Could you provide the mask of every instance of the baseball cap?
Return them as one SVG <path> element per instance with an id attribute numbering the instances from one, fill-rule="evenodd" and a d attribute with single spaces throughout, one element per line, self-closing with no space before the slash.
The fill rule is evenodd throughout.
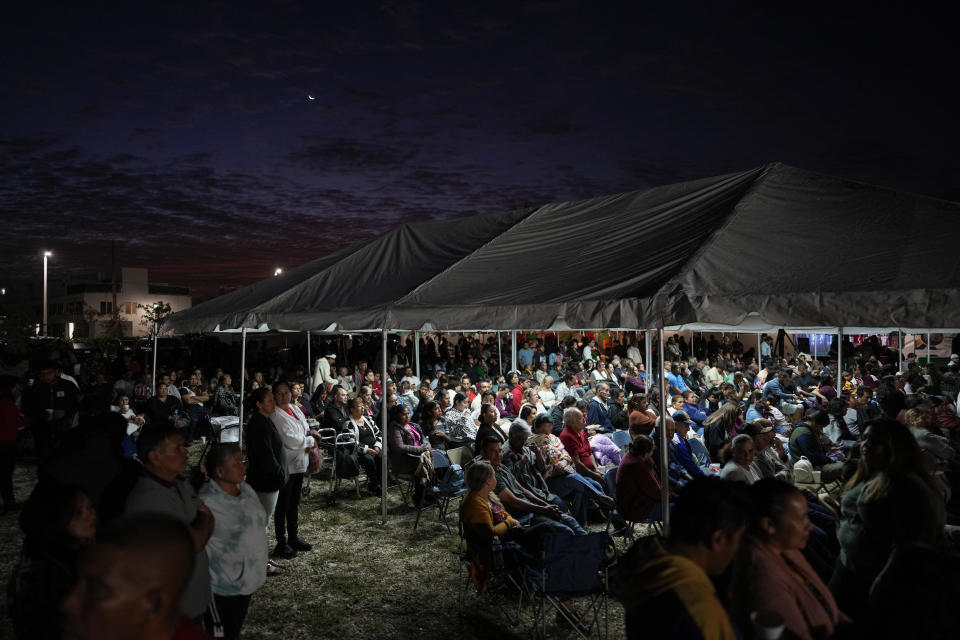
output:
<path id="1" fill-rule="evenodd" d="M 677 411 L 670 418 L 676 422 L 681 422 L 689 424 L 692 422 L 688 415 L 683 411 Z"/>

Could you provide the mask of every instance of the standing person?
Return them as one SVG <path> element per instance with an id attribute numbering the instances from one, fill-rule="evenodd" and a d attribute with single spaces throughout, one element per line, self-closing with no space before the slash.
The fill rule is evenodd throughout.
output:
<path id="1" fill-rule="evenodd" d="M 318 433 L 310 429 L 302 412 L 291 404 L 292 394 L 289 383 L 285 381 L 279 381 L 272 385 L 276 406 L 271 418 L 283 444 L 289 478 L 286 484 L 280 489 L 274 514 L 274 524 L 277 543 L 273 555 L 280 558 L 293 558 L 298 551 L 311 551 L 312 545 L 298 537 L 299 505 L 303 481 L 309 462 L 307 451 L 315 447 L 319 437 Z"/>
<path id="2" fill-rule="evenodd" d="M 19 394 L 19 381 L 15 376 L 0 376 L 0 498 L 2 498 L 2 510 L 0 516 L 5 515 L 16 507 L 13 485 L 13 477 L 15 466 L 18 439 L 20 430 L 25 426 L 25 421 L 15 403 L 16 399 Z"/>
<path id="3" fill-rule="evenodd" d="M 938 545 L 942 542 L 945 510 L 936 482 L 926 470 L 920 449 L 907 427 L 892 419 L 879 419 L 866 426 L 861 443 L 861 455 L 856 472 L 847 484 L 841 502 L 841 524 L 838 534 L 842 550 L 829 585 L 840 606 L 856 623 L 866 607 L 871 586 L 888 561 L 892 552 L 915 543 Z"/>
<path id="4" fill-rule="evenodd" d="M 249 401 L 251 416 L 244 433 L 247 448 L 248 464 L 246 482 L 255 490 L 268 518 L 275 510 L 280 489 L 288 482 L 289 478 L 283 444 L 278 431 L 271 419 L 276 407 L 274 394 L 268 389 L 262 388 L 253 391 L 249 397 Z"/>
<path id="5" fill-rule="evenodd" d="M 253 488 L 244 481 L 247 470 L 240 447 L 231 443 L 214 445 L 206 457 L 205 464 L 209 480 L 201 489 L 200 495 L 214 516 L 216 524 L 207 545 L 214 604 L 207 616 L 208 631 L 213 631 L 214 620 L 211 614 L 215 610 L 223 627 L 223 639 L 238 640 L 253 595 L 265 582 L 268 563 L 266 525 L 269 518 Z"/>
<path id="6" fill-rule="evenodd" d="M 30 426 L 33 433 L 37 458 L 42 464 L 49 457 L 65 432 L 72 427 L 77 411 L 76 395 L 80 392 L 76 385 L 60 377 L 60 367 L 58 363 L 51 361 L 40 366 L 37 382 L 24 394 L 21 407 L 23 412 L 30 420 Z"/>
<path id="7" fill-rule="evenodd" d="M 170 640 L 191 638 L 198 640 L 209 637 L 194 623 L 181 615 L 178 604 L 194 570 L 194 552 L 192 535 L 186 527 L 174 517 L 150 514 L 123 518 L 105 530 L 80 562 L 77 581 L 59 607 L 64 618 L 61 637 L 70 640 Z"/>
<path id="8" fill-rule="evenodd" d="M 183 473 L 187 470 L 188 454 L 182 435 L 171 424 L 144 428 L 141 432 L 137 442 L 137 454 L 144 467 L 142 475 L 128 495 L 125 514 L 151 513 L 171 516 L 189 528 L 195 556 L 193 570 L 180 602 L 180 609 L 183 614 L 197 622 L 206 611 L 210 597 L 210 574 L 205 547 L 214 527 L 214 518 Z"/>
<path id="9" fill-rule="evenodd" d="M 336 358 L 336 354 L 331 352 L 322 357 L 317 359 L 314 371 L 312 382 L 314 386 L 311 393 L 315 393 L 317 388 L 322 386 L 329 390 L 333 386 L 338 384 L 338 379 L 332 373 Z"/>
<path id="10" fill-rule="evenodd" d="M 92 541 L 97 527 L 97 519 L 92 502 L 85 491 L 78 486 L 62 485 L 55 481 L 44 479 L 34 488 L 20 515 L 19 524 L 24 536 L 21 555 L 8 584 L 8 609 L 16 637 L 22 640 L 57 637 L 61 618 L 53 607 L 68 593 L 76 577 L 77 565 L 84 547 Z"/>

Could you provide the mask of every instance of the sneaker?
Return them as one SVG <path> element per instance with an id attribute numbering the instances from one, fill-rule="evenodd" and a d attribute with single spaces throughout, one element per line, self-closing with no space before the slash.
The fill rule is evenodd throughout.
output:
<path id="1" fill-rule="evenodd" d="M 297 551 L 309 551 L 312 549 L 312 545 L 306 542 L 299 538 L 295 538 L 289 541 L 289 546 L 293 549 Z"/>
<path id="2" fill-rule="evenodd" d="M 273 552 L 273 557 L 285 559 L 291 559 L 297 556 L 297 552 L 290 544 L 284 543 L 278 543 Z"/>

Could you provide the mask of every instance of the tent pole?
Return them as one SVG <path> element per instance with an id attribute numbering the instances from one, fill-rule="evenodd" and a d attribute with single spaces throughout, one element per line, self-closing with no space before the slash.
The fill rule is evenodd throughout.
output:
<path id="1" fill-rule="evenodd" d="M 381 348 L 382 354 L 381 362 L 382 370 L 382 381 L 384 392 L 381 397 L 381 440 L 382 444 L 381 473 L 381 486 L 382 490 L 381 501 L 381 524 L 387 524 L 387 502 L 388 468 L 389 453 L 388 448 L 388 413 L 386 403 L 386 386 L 388 367 L 387 345 L 388 341 L 386 328 L 382 332 Z"/>
<path id="2" fill-rule="evenodd" d="M 242 450 L 243 444 L 243 428 L 244 406 L 245 373 L 246 371 L 245 365 L 246 353 L 246 341 L 247 329 L 243 328 L 241 332 L 242 337 L 241 356 L 240 390 L 239 409 L 238 416 L 239 420 L 238 429 L 238 442 Z"/>
<path id="3" fill-rule="evenodd" d="M 153 354 L 152 377 L 152 394 L 156 394 L 157 370 L 157 362 L 158 340 L 158 323 L 155 319 L 154 324 Z"/>
<path id="4" fill-rule="evenodd" d="M 812 357 L 813 361 L 817 359 L 817 335 L 819 334 L 810 334 L 811 337 L 813 341 Z"/>
<path id="5" fill-rule="evenodd" d="M 307 361 L 306 376 L 308 379 L 308 383 L 306 386 L 312 389 L 312 373 L 311 350 L 311 332 L 309 329 L 306 333 L 306 357 Z"/>
<path id="6" fill-rule="evenodd" d="M 504 375 L 503 369 L 502 346 L 502 340 L 501 331 L 497 330 L 498 354 L 498 367 L 499 375 Z"/>
<path id="7" fill-rule="evenodd" d="M 834 382 L 835 385 L 840 381 L 841 376 L 841 372 L 843 371 L 842 348 L 843 342 L 843 327 L 839 327 L 838 344 L 837 359 L 838 357 L 837 366 L 837 370 Z"/>
<path id="8" fill-rule="evenodd" d="M 927 349 L 927 366 L 929 367 L 931 360 L 931 343 L 930 339 L 931 335 L 928 331 L 927 336 L 927 340 L 926 345 Z"/>
<path id="9" fill-rule="evenodd" d="M 652 347 L 652 333 L 649 329 L 645 331 L 645 355 L 646 361 L 645 368 L 644 383 L 645 393 L 650 393 L 653 376 Z"/>
<path id="10" fill-rule="evenodd" d="M 762 368 L 763 364 L 762 349 L 761 345 L 762 345 L 761 333 L 757 333 L 757 355 L 758 363 Z"/>
<path id="11" fill-rule="evenodd" d="M 898 327 L 898 372 L 902 371 L 903 349 L 903 337 L 902 330 Z"/>
<path id="12" fill-rule="evenodd" d="M 419 332 L 415 331 L 413 335 L 414 339 L 414 348 L 415 352 L 414 355 L 415 377 L 419 380 L 421 373 L 420 345 L 419 340 Z"/>
<path id="13" fill-rule="evenodd" d="M 666 431 L 666 379 L 661 371 L 660 380 L 660 411 L 659 448 L 660 457 L 661 497 L 661 518 L 664 538 L 669 535 L 670 520 L 669 505 L 669 492 L 668 443 Z M 659 346 L 661 357 L 664 352 L 663 327 L 659 331 Z"/>
<path id="14" fill-rule="evenodd" d="M 511 344 L 512 348 L 511 355 L 511 371 L 518 371 L 517 360 L 517 331 L 512 329 L 511 334 Z"/>

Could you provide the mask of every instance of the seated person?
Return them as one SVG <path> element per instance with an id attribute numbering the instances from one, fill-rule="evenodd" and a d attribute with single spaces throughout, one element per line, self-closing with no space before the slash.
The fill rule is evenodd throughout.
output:
<path id="1" fill-rule="evenodd" d="M 844 461 L 836 461 L 828 456 L 823 444 L 823 429 L 829 422 L 829 417 L 824 411 L 812 410 L 806 421 L 798 423 L 791 434 L 789 446 L 791 459 L 795 462 L 803 456 L 810 461 L 814 468 L 821 470 L 821 481 L 826 482 L 831 482 L 840 478 L 844 467 Z"/>
<path id="2" fill-rule="evenodd" d="M 616 504 L 623 517 L 632 522 L 641 522 L 649 518 L 656 520 L 661 520 L 662 490 L 653 456 L 654 442 L 646 435 L 638 435 L 629 446 L 617 469 L 616 480 L 617 484 L 616 497 Z"/>
<path id="3" fill-rule="evenodd" d="M 710 579 L 724 573 L 737 551 L 747 521 L 750 505 L 742 484 L 718 482 L 710 478 L 698 478 L 683 488 L 671 512 L 671 524 L 666 541 L 656 536 L 640 538 L 619 561 L 610 581 L 611 594 L 622 602 L 625 610 L 626 637 L 630 639 L 649 638 L 710 638 L 733 640 L 737 635 Z"/>
<path id="4" fill-rule="evenodd" d="M 675 424 L 675 434 L 673 438 L 673 443 L 679 457 L 684 460 L 689 460 L 705 473 L 709 472 L 712 461 L 706 447 L 701 439 L 691 427 L 689 420 L 684 411 L 677 411 L 672 418 Z"/>
<path id="5" fill-rule="evenodd" d="M 629 399 L 627 408 L 629 429 L 632 439 L 639 435 L 649 435 L 654 428 L 657 419 L 657 415 L 653 410 L 649 408 L 649 402 L 646 395 L 636 394 Z"/>
<path id="6" fill-rule="evenodd" d="M 615 428 L 611 420 L 611 414 L 607 402 L 610 395 L 610 385 L 606 382 L 597 382 L 595 395 L 590 400 L 588 406 L 586 424 L 599 425 L 598 430 L 603 433 L 609 433 L 613 432 Z"/>
<path id="7" fill-rule="evenodd" d="M 182 406 L 180 400 L 168 394 L 169 385 L 162 381 L 158 381 L 156 388 L 156 394 L 148 400 L 146 405 L 145 416 L 150 424 L 155 425 L 176 425 L 181 418 L 185 418 Z"/>
<path id="8" fill-rule="evenodd" d="M 743 482 L 750 485 L 760 478 L 751 467 L 755 456 L 755 448 L 752 436 L 741 433 L 734 437 L 729 446 L 723 450 L 722 457 L 728 457 L 720 474 L 720 479 Z"/>
<path id="9" fill-rule="evenodd" d="M 583 526 L 586 522 L 588 500 L 609 504 L 601 482 L 577 473 L 574 461 L 557 436 L 553 434 L 553 428 L 550 416 L 544 414 L 536 417 L 533 424 L 533 432 L 526 444 L 538 454 L 538 459 L 543 459 L 545 467 L 541 470 L 551 491 L 567 501 L 576 520 Z"/>
<path id="10" fill-rule="evenodd" d="M 502 464 L 503 455 L 501 442 L 493 437 L 488 437 L 481 445 L 480 459 L 485 460 L 493 466 L 496 477 L 496 485 L 494 492 L 504 508 L 515 514 L 518 521 L 523 524 L 542 524 L 551 529 L 551 533 L 584 535 L 586 531 L 580 526 L 574 518 L 561 512 L 559 507 L 540 498 L 532 492 L 525 489 L 510 470 Z"/>
<path id="11" fill-rule="evenodd" d="M 506 441 L 505 435 L 500 427 L 497 423 L 496 407 L 490 403 L 485 403 L 481 405 L 479 416 L 479 425 L 474 443 L 472 443 L 473 451 L 479 451 L 482 440 L 487 437 L 495 437 L 502 442 Z"/>
<path id="12" fill-rule="evenodd" d="M 750 613 L 763 608 L 778 614 L 786 628 L 785 638 L 827 638 L 832 636 L 838 625 L 846 620 L 827 586 L 801 552 L 806 546 L 812 530 L 806 500 L 801 492 L 786 482 L 771 478 L 757 481 L 751 488 L 750 495 L 754 509 L 744 544 L 734 569 L 734 598 L 739 619 L 743 625 L 748 626 Z"/>
<path id="13" fill-rule="evenodd" d="M 568 512 L 568 507 L 566 501 L 550 491 L 542 473 L 545 468 L 545 463 L 539 449 L 535 450 L 525 445 L 531 434 L 531 430 L 527 424 L 518 420 L 511 423 L 506 444 L 503 448 L 503 465 L 511 471 L 522 487 L 544 501 L 558 506 L 562 512 Z"/>
<path id="14" fill-rule="evenodd" d="M 453 399 L 453 404 L 444 414 L 441 420 L 442 429 L 450 436 L 450 440 L 447 444 L 448 448 L 459 446 L 474 446 L 477 432 L 477 427 L 473 420 L 469 407 L 469 397 L 464 392 L 457 392 Z"/>
<path id="15" fill-rule="evenodd" d="M 602 476 L 597 468 L 586 432 L 586 422 L 584 415 L 580 409 L 571 407 L 564 410 L 563 417 L 564 427 L 560 434 L 559 438 L 572 458 L 576 471 L 583 476 L 602 482 Z"/>

